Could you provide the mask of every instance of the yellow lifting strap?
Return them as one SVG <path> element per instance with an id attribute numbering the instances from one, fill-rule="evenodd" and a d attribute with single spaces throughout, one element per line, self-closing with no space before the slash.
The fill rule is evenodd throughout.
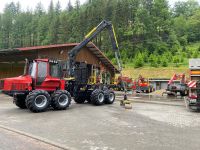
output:
<path id="1" fill-rule="evenodd" d="M 98 27 L 94 27 L 85 37 L 86 38 L 88 38 L 97 28 Z"/>
<path id="2" fill-rule="evenodd" d="M 116 36 L 115 30 L 113 25 L 112 24 L 112 28 L 114 36 L 116 42 L 117 48 L 119 48 L 118 43 Z"/>

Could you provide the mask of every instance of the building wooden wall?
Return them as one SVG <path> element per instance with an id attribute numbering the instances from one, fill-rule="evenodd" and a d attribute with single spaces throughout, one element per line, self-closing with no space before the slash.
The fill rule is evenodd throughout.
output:
<path id="1" fill-rule="evenodd" d="M 53 59 L 66 60 L 68 57 L 68 52 L 73 48 L 71 47 L 65 47 L 63 48 L 55 48 L 39 50 L 37 53 L 38 53 L 38 58 L 48 58 Z M 86 46 L 85 48 L 84 48 L 77 54 L 76 61 L 81 62 L 85 62 L 86 60 L 87 64 L 91 64 L 95 65 L 99 67 L 100 65 L 100 61 L 98 57 L 93 54 Z M 101 64 L 104 68 L 110 72 L 113 77 L 114 73 L 107 67 L 103 64 Z"/>
<path id="2" fill-rule="evenodd" d="M 0 79 L 2 78 L 11 77 L 15 77 L 23 74 L 24 67 L 24 63 L 0 63 Z"/>
<path id="3" fill-rule="evenodd" d="M 13 77 L 18 76 L 23 74 L 24 65 L 23 60 L 24 62 L 25 58 L 31 59 L 42 58 L 46 58 L 62 60 L 66 60 L 68 57 L 68 51 L 69 51 L 74 47 L 63 47 L 61 48 L 52 48 L 36 50 L 29 51 L 25 51 L 20 54 L 20 58 L 19 56 L 16 56 L 16 58 L 15 62 L 9 63 L 0 63 L 0 78 L 11 77 Z M 97 66 L 101 65 L 100 64 L 100 60 L 86 47 L 79 52 L 76 58 L 76 61 L 80 62 L 84 62 L 85 60 L 88 64 L 92 64 Z M 12 61 L 15 56 L 8 56 L 7 59 L 7 61 Z M 112 76 L 114 75 L 112 71 L 103 64 L 101 64 L 104 67 L 110 72 Z M 12 58 L 9 58 L 10 57 Z"/>
<path id="4" fill-rule="evenodd" d="M 61 60 L 66 60 L 68 57 L 68 52 L 73 48 L 71 47 L 66 47 L 64 48 L 55 48 L 40 50 L 38 52 L 38 57 L 43 58 L 49 58 L 56 59 L 54 58 Z M 94 64 L 99 66 L 100 60 L 93 54 L 92 53 L 92 52 L 88 50 L 89 49 L 85 47 L 85 48 L 82 49 L 78 54 L 76 58 L 76 61 L 81 62 L 85 61 L 86 60 L 88 64 Z"/>

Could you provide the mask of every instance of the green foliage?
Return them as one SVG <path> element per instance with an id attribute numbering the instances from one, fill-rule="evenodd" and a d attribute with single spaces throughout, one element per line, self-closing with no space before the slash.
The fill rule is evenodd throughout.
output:
<path id="1" fill-rule="evenodd" d="M 176 2 L 174 8 L 173 7 L 174 16 L 178 16 L 183 15 L 187 17 L 193 15 L 195 12 L 199 7 L 198 1 L 194 0 L 190 0 L 186 1 L 180 1 Z"/>
<path id="2" fill-rule="evenodd" d="M 172 54 L 170 54 L 172 53 L 168 51 L 164 53 L 163 56 L 164 57 L 169 61 L 167 62 L 171 62 L 173 58 Z"/>
<path id="3" fill-rule="evenodd" d="M 154 67 L 158 67 L 159 66 L 158 62 L 158 58 L 157 55 L 153 54 L 151 54 L 149 58 L 150 66 Z"/>
<path id="4" fill-rule="evenodd" d="M 145 66 L 144 65 L 144 56 L 140 53 L 139 53 L 135 56 L 134 61 L 134 67 L 137 68 Z"/>
<path id="5" fill-rule="evenodd" d="M 162 67 L 167 67 L 168 65 L 168 61 L 166 57 L 162 57 L 162 62 L 161 63 Z"/>
<path id="6" fill-rule="evenodd" d="M 71 3 L 71 0 L 67 0 L 66 8 L 62 10 L 59 1 L 55 4 L 51 1 L 47 11 L 45 11 L 41 3 L 38 3 L 34 11 L 22 11 L 19 3 L 8 3 L 5 7 L 4 11 L 0 15 L 0 48 L 2 49 L 16 47 L 20 47 L 41 45 L 56 44 L 82 41 L 85 35 L 94 27 L 100 23 L 103 19 L 111 21 L 115 28 L 123 63 L 133 63 L 135 67 L 141 67 L 147 64 L 153 67 L 161 66 L 166 67 L 174 63 L 177 66 L 188 58 L 195 57 L 193 58 L 199 57 L 200 45 L 191 46 L 191 43 L 200 42 L 200 19 L 200 6 L 196 0 L 190 0 L 178 2 L 175 4 L 173 8 L 170 8 L 167 0 L 90 0 L 83 5 L 80 5 L 80 0 L 76 0 L 74 7 Z M 107 32 L 103 32 L 92 40 L 115 64 L 114 56 L 112 52 L 111 53 L 112 46 Z"/>
<path id="7" fill-rule="evenodd" d="M 187 37 L 185 36 L 183 36 L 179 38 L 180 45 L 184 47 L 188 44 L 187 39 Z"/>
<path id="8" fill-rule="evenodd" d="M 175 63 L 176 67 L 179 67 L 180 64 L 179 64 L 181 61 L 179 56 L 177 55 L 178 56 L 174 56 L 173 59 L 173 63 Z"/>
<path id="9" fill-rule="evenodd" d="M 199 54 L 199 53 L 196 49 L 193 53 L 192 57 L 194 58 L 198 58 Z"/>

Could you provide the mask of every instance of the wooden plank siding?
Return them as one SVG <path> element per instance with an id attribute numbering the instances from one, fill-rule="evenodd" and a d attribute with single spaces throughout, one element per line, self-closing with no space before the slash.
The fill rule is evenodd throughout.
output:
<path id="1" fill-rule="evenodd" d="M 6 63 L 0 63 L 0 78 L 13 77 L 15 77 L 23 74 L 24 67 L 24 63 L 8 63 L 10 64 Z"/>
<path id="2" fill-rule="evenodd" d="M 46 58 L 62 60 L 66 60 L 68 57 L 68 52 L 73 48 L 71 47 L 67 47 L 63 48 L 56 48 L 46 49 L 38 51 L 38 58 Z M 99 66 L 100 61 L 99 60 L 93 53 L 92 55 L 92 52 L 88 50 L 88 48 L 84 47 L 86 48 L 84 48 L 77 54 L 76 61 L 80 62 L 84 62 L 85 61 L 89 64 L 91 64 Z M 61 51 L 63 51 L 62 53 L 61 55 Z"/>

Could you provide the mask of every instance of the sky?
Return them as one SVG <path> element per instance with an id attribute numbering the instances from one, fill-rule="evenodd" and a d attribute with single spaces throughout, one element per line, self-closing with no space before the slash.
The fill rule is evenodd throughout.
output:
<path id="1" fill-rule="evenodd" d="M 47 9 L 51 0 L 0 0 L 0 12 L 3 12 L 3 10 L 6 4 L 12 2 L 17 2 L 19 1 L 23 10 L 26 10 L 27 8 L 32 9 L 34 9 L 37 3 L 41 2 L 43 5 L 45 9 Z M 67 4 L 69 0 L 59 0 L 62 8 L 66 8 Z M 185 0 L 168 0 L 170 5 L 173 6 L 173 4 L 177 1 L 187 1 Z M 81 4 L 85 3 L 88 0 L 80 0 Z M 71 4 L 72 2 L 73 6 L 76 0 L 71 0 Z M 53 1 L 55 4 L 58 0 L 54 0 Z M 199 1 L 200 3 L 200 0 L 198 0 Z"/>
<path id="2" fill-rule="evenodd" d="M 20 2 L 22 9 L 25 10 L 28 8 L 30 9 L 34 9 L 36 5 L 40 2 L 42 3 L 44 8 L 47 9 L 49 5 L 51 0 L 0 0 L 0 12 L 3 12 L 3 10 L 6 4 L 12 2 L 16 2 L 14 3 Z M 59 0 L 60 3 L 62 8 L 66 8 L 69 0 Z M 82 4 L 88 0 L 80 0 L 81 5 Z M 71 2 L 74 6 L 76 0 L 71 0 Z M 54 4 L 56 4 L 58 0 L 53 0 Z"/>

